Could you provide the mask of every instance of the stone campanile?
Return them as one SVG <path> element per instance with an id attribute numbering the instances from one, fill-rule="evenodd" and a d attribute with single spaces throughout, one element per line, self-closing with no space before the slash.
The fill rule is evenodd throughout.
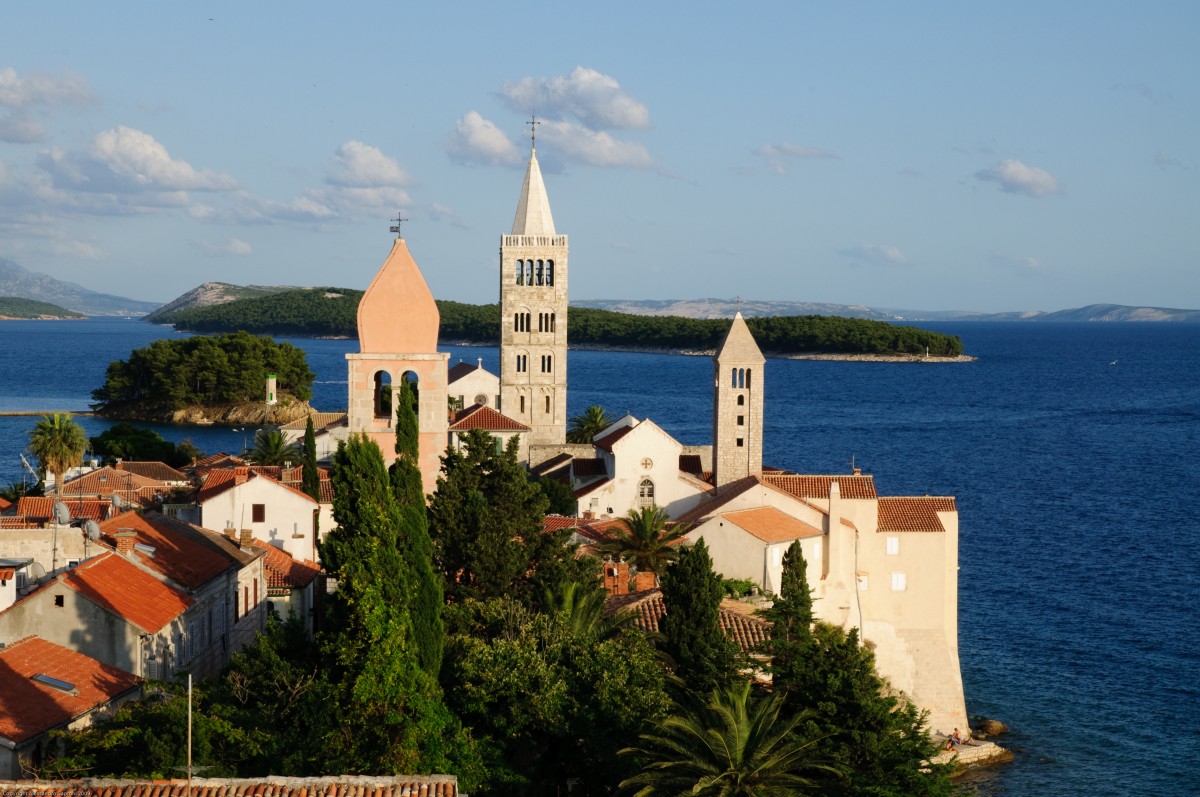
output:
<path id="1" fill-rule="evenodd" d="M 565 443 L 566 426 L 568 275 L 568 237 L 556 233 L 549 203 L 535 150 L 531 154 L 511 232 L 502 236 L 500 251 L 501 364 L 500 369 L 501 413 L 530 426 L 529 445 L 549 445 Z"/>
<path id="2" fill-rule="evenodd" d="M 713 448 L 714 483 L 718 491 L 730 483 L 762 471 L 763 375 L 765 359 L 739 311 L 736 315 L 724 341 L 714 357 Z"/>

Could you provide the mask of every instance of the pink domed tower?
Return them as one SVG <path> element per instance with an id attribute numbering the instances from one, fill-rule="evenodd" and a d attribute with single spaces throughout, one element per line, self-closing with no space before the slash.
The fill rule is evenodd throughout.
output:
<path id="1" fill-rule="evenodd" d="M 419 463 L 426 494 L 433 493 L 448 438 L 447 365 L 449 354 L 436 351 L 440 317 L 434 298 L 403 238 L 398 236 L 388 257 L 359 302 L 357 321 L 360 352 L 347 354 L 349 387 L 348 425 L 350 433 L 364 433 L 380 446 L 386 462 L 394 461 L 396 393 L 389 389 L 404 380 L 414 383 L 418 393 Z"/>

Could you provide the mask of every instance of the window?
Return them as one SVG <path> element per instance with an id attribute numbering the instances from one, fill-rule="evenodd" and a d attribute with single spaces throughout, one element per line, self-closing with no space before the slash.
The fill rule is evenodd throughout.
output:
<path id="1" fill-rule="evenodd" d="M 527 362 L 528 360 L 527 355 L 519 354 L 516 357 L 516 371 L 519 373 L 523 373 L 527 371 Z"/>
<path id="2" fill-rule="evenodd" d="M 543 261 L 539 260 L 536 263 L 536 284 L 540 286 L 543 285 Z"/>
<path id="3" fill-rule="evenodd" d="M 744 447 L 744 439 L 740 437 L 736 439 L 736 443 L 737 447 Z"/>
<path id="4" fill-rule="evenodd" d="M 523 278 L 524 260 L 517 260 L 515 267 L 515 284 L 519 285 L 523 285 L 524 281 Z"/>
<path id="5" fill-rule="evenodd" d="M 744 426 L 744 415 L 738 415 L 737 418 L 737 425 L 740 426 Z"/>
<path id="6" fill-rule="evenodd" d="M 514 332 L 520 332 L 520 314 L 514 314 Z"/>
<path id="7" fill-rule="evenodd" d="M 745 369 L 745 382 L 744 387 L 748 389 L 751 388 L 751 369 Z"/>
<path id="8" fill-rule="evenodd" d="M 54 595 L 54 605 L 57 607 L 64 607 L 64 595 L 60 594 Z"/>
<path id="9" fill-rule="evenodd" d="M 524 414 L 526 411 L 526 401 L 524 395 L 519 397 L 519 410 L 520 414 Z"/>
<path id="10" fill-rule="evenodd" d="M 545 398 L 545 413 L 550 415 L 551 409 L 551 398 L 548 394 Z"/>
<path id="11" fill-rule="evenodd" d="M 745 406 L 745 395 L 738 395 L 737 400 L 737 406 Z"/>
<path id="12" fill-rule="evenodd" d="M 655 494 L 655 489 L 653 481 L 647 478 L 642 480 L 639 484 L 638 491 L 638 506 L 643 508 L 654 506 Z"/>
<path id="13" fill-rule="evenodd" d="M 541 373 L 552 373 L 552 355 L 542 355 L 541 362 Z"/>
<path id="14" fill-rule="evenodd" d="M 243 616 L 248 615 L 250 610 L 250 602 L 249 587 L 243 587 Z"/>
<path id="15" fill-rule="evenodd" d="M 240 619 L 238 593 L 236 586 L 233 591 L 233 617 L 235 624 Z"/>
<path id="16" fill-rule="evenodd" d="M 891 575 L 891 589 L 894 591 L 902 591 L 906 590 L 906 575 L 902 572 L 893 572 Z"/>
<path id="17" fill-rule="evenodd" d="M 899 538 L 894 536 L 890 536 L 886 538 L 886 554 L 892 556 L 899 555 Z"/>
<path id="18" fill-rule="evenodd" d="M 375 373 L 374 378 L 374 401 L 376 418 L 390 418 L 392 414 L 392 399 L 391 374 L 382 370 Z"/>
<path id="19" fill-rule="evenodd" d="M 555 313 L 550 313 L 550 332 L 556 332 L 556 322 Z"/>
<path id="20" fill-rule="evenodd" d="M 554 265 L 553 260 L 547 260 L 545 266 L 545 284 L 552 287 L 554 283 L 553 278 L 553 273 Z"/>
<path id="21" fill-rule="evenodd" d="M 259 602 L 259 583 L 256 577 L 253 582 L 253 589 L 254 605 L 257 606 Z"/>
<path id="22" fill-rule="evenodd" d="M 265 522 L 265 504 L 252 504 L 252 522 L 257 523 Z"/>
<path id="23" fill-rule="evenodd" d="M 739 369 L 733 368 L 732 371 L 731 387 L 737 388 L 738 382 L 737 378 L 738 370 Z"/>

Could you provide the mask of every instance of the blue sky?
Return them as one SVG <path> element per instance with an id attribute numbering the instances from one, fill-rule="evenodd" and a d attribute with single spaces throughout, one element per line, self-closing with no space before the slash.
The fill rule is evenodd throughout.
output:
<path id="1" fill-rule="evenodd" d="M 510 228 L 529 146 L 527 119 L 537 112 L 539 155 L 559 232 L 570 235 L 572 298 L 745 298 L 826 302 L 909 309 L 1052 310 L 1098 302 L 1200 308 L 1200 3 L 823 4 L 791 3 L 418 4 L 241 2 L 237 3 L 11 3 L 0 34 L 0 256 L 90 288 L 148 300 L 168 300 L 203 281 L 365 287 L 390 249 L 389 219 L 400 211 L 410 247 L 437 297 L 482 303 L 496 299 L 499 236 Z"/>

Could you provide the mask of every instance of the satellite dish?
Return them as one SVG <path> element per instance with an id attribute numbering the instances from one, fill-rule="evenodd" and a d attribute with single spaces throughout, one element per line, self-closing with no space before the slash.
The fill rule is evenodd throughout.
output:
<path id="1" fill-rule="evenodd" d="M 83 525 L 84 533 L 89 540 L 95 541 L 99 539 L 101 534 L 99 526 L 95 520 L 90 519 Z"/>
<path id="2" fill-rule="evenodd" d="M 56 501 L 53 506 L 53 514 L 56 523 L 60 525 L 69 525 L 71 519 L 70 510 L 64 502 L 60 501 Z"/>
<path id="3" fill-rule="evenodd" d="M 119 509 L 122 507 L 122 500 L 119 495 L 114 492 L 111 497 L 111 503 L 114 508 Z"/>

